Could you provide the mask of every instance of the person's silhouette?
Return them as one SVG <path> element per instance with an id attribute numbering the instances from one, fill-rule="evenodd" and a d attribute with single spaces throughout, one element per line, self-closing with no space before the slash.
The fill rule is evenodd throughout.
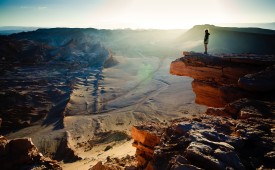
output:
<path id="1" fill-rule="evenodd" d="M 208 29 L 205 30 L 204 43 L 205 50 L 204 54 L 207 54 L 208 47 L 207 46 L 209 41 L 209 37 L 210 33 L 209 33 Z"/>

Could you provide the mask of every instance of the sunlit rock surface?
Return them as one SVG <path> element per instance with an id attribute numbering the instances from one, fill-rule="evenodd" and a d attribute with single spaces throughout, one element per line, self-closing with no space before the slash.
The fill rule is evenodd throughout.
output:
<path id="1" fill-rule="evenodd" d="M 275 56 L 273 55 L 234 54 L 228 55 L 226 54 L 217 56 L 205 55 L 199 53 L 187 52 L 183 52 L 184 57 L 172 62 L 170 66 L 170 73 L 175 75 L 193 77 L 192 87 L 196 95 L 196 103 L 216 107 L 222 107 L 231 102 L 244 97 L 251 97 L 256 98 L 261 97 L 266 94 L 270 96 L 270 92 L 274 92 L 274 78 L 275 74 L 274 70 L 275 60 Z"/>
<path id="2" fill-rule="evenodd" d="M 275 143 L 274 138 L 274 120 L 272 119 L 256 117 L 242 117 L 241 119 L 235 120 L 230 118 L 206 116 L 205 115 L 192 118 L 183 118 L 172 121 L 170 125 L 162 126 L 164 125 L 156 126 L 154 127 L 154 131 L 150 123 L 139 127 L 133 127 L 139 129 L 139 131 L 135 130 L 134 136 L 140 135 L 141 137 L 146 132 L 149 141 L 155 139 L 156 135 L 155 131 L 162 131 L 159 143 L 153 147 L 144 146 L 143 148 L 139 147 L 136 143 L 142 141 L 144 138 L 135 139 L 133 146 L 137 147 L 136 158 L 139 167 L 144 168 L 159 169 L 157 170 L 168 169 L 174 169 L 177 167 L 188 167 L 206 169 L 255 169 L 260 167 L 269 168 L 274 168 L 275 164 L 269 157 L 274 152 L 273 148 Z M 152 130 L 146 131 L 147 128 Z"/>
<path id="3" fill-rule="evenodd" d="M 204 104 L 208 106 L 214 106 L 207 109 L 206 114 L 198 115 L 190 118 L 181 118 L 170 121 L 170 124 L 158 124 L 150 123 L 132 127 L 132 136 L 134 140 L 133 146 L 137 148 L 136 155 L 137 167 L 144 169 L 153 169 L 157 170 L 174 169 L 256 169 L 270 169 L 275 168 L 274 158 L 275 134 L 274 127 L 275 129 L 275 102 L 273 97 L 274 91 L 272 84 L 274 79 L 267 80 L 274 76 L 273 69 L 274 61 L 274 56 L 242 55 L 234 55 L 214 56 L 204 55 L 197 53 L 184 52 L 185 56 L 171 63 L 170 73 L 181 76 L 188 76 L 194 78 L 192 84 L 193 90 L 196 94 L 196 102 L 200 104 Z M 266 90 L 260 90 L 262 81 L 268 84 L 261 87 Z"/>
<path id="4" fill-rule="evenodd" d="M 63 169 L 56 163 L 58 162 L 47 157 L 45 157 L 38 151 L 37 147 L 33 144 L 31 139 L 29 138 L 21 138 L 10 140 L 9 140 L 2 136 L 0 136 L 0 168 L 4 170 L 21 169 L 48 169 L 59 170 Z"/>
<path id="5" fill-rule="evenodd" d="M 160 138 L 162 134 L 164 129 L 162 125 L 160 124 L 151 123 L 150 125 L 148 122 L 148 124 L 136 126 L 133 126 L 132 129 L 131 133 L 133 140 L 134 138 L 133 146 L 137 148 L 136 151 L 136 157 L 138 164 L 139 167 L 145 168 L 150 160 L 151 160 L 154 153 L 154 147 L 160 143 Z"/>

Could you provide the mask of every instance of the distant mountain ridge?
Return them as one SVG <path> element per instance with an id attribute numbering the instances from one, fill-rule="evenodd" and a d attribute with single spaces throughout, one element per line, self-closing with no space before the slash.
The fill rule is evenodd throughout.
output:
<path id="1" fill-rule="evenodd" d="M 170 55 L 174 50 L 174 54 L 179 53 L 178 51 L 185 50 L 189 50 L 201 52 L 204 50 L 203 45 L 204 29 L 210 29 L 209 53 L 246 53 L 269 54 L 274 54 L 275 50 L 274 46 L 275 42 L 275 30 L 272 30 L 260 28 L 248 28 L 226 27 L 220 27 L 212 25 L 197 25 L 187 31 L 183 30 L 133 30 L 129 29 L 119 30 L 109 30 L 90 28 L 40 28 L 33 31 L 17 33 L 8 36 L 18 40 L 27 39 L 47 44 L 55 47 L 64 45 L 73 39 L 74 40 L 80 42 L 87 42 L 92 40 L 95 42 L 99 42 L 105 45 L 106 47 L 111 49 L 119 54 L 122 51 L 130 55 L 138 53 L 140 50 L 149 52 L 153 55 Z M 126 51 L 124 47 L 128 47 Z M 166 48 L 170 46 L 170 50 Z"/>
<path id="2" fill-rule="evenodd" d="M 259 28 L 268 29 L 275 30 L 275 22 L 271 22 L 273 23 L 229 23 L 221 24 L 218 26 L 229 27 L 238 27 L 253 28 L 257 28 L 255 27 Z"/>
<path id="3" fill-rule="evenodd" d="M 0 27 L 0 35 L 8 35 L 16 33 L 23 32 L 31 31 L 39 29 L 39 27 L 26 27 L 20 26 L 22 27 L 18 26 L 2 26 L 4 27 Z"/>
<path id="4" fill-rule="evenodd" d="M 183 42 L 183 45 L 189 46 L 188 50 L 199 51 L 203 51 L 203 44 L 204 30 L 209 28 L 210 33 L 209 52 L 220 53 L 247 53 L 270 54 L 275 54 L 275 50 L 274 46 L 275 42 L 275 30 L 271 30 L 258 28 L 245 28 L 223 27 L 219 27 L 212 25 L 197 25 L 189 30 L 178 39 L 178 42 Z M 191 46 L 188 44 L 194 44 Z"/>

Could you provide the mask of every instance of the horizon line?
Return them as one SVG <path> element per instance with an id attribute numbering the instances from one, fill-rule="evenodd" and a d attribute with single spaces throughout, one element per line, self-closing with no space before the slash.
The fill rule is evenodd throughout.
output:
<path id="1" fill-rule="evenodd" d="M 54 27 L 46 26 L 47 27 L 39 26 L 14 26 L 8 25 L 4 26 L 0 26 L 0 28 L 10 27 L 10 28 L 14 27 L 15 28 L 32 28 L 43 29 L 60 28 L 69 28 L 73 29 L 76 28 L 89 29 L 107 30 L 184 30 L 189 29 L 195 26 L 202 25 L 208 25 L 224 27 L 228 27 L 229 24 L 232 24 L 233 26 L 231 27 L 237 27 L 233 24 L 238 24 L 242 25 L 249 24 L 275 24 L 275 20 L 274 22 L 266 22 L 250 23 L 223 23 L 205 24 L 195 24 L 189 27 L 183 28 L 135 28 L 131 27 L 111 28 L 107 28 L 91 27 L 81 27 L 75 26 L 77 27 L 65 26 L 52 26 Z M 227 26 L 222 26 L 222 25 L 226 25 Z M 6 29 L 9 30 L 13 30 L 11 29 Z M 3 29 L 2 31 L 4 31 Z"/>

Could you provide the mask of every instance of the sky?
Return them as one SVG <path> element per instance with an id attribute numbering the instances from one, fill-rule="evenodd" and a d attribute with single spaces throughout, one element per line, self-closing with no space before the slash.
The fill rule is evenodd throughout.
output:
<path id="1" fill-rule="evenodd" d="M 266 23 L 275 22 L 275 0 L 0 0 L 0 26 L 17 26 L 40 27 L 77 27 L 88 28 L 86 27 L 113 29 L 121 28 L 144 29 L 186 29 L 198 24 L 211 24 L 234 23 Z"/>

